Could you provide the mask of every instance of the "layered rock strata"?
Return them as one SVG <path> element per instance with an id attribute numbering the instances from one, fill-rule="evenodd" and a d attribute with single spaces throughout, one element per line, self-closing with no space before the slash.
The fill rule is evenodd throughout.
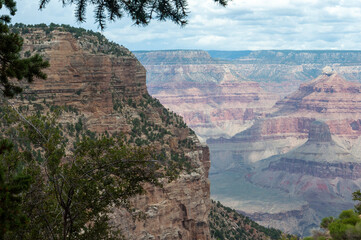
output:
<path id="1" fill-rule="evenodd" d="M 301 51 L 291 50 L 271 50 L 249 51 L 211 51 L 172 50 L 168 51 L 136 51 L 135 53 L 138 58 L 147 69 L 148 78 L 148 82 L 151 94 L 164 84 L 173 83 L 180 71 L 195 83 L 209 79 L 214 79 L 224 72 L 228 70 L 239 79 L 246 79 L 260 83 L 261 87 L 267 91 L 285 96 L 298 89 L 300 84 L 313 79 L 320 75 L 325 64 L 332 66 L 337 72 L 341 74 L 347 79 L 354 82 L 360 82 L 361 76 L 361 51 L 337 51 L 329 50 L 319 51 L 305 50 Z M 192 67 L 198 70 L 192 72 Z"/>
<path id="2" fill-rule="evenodd" d="M 213 186 L 212 193 L 213 197 L 236 209 L 246 209 L 265 225 L 273 222 L 274 226 L 289 226 L 286 228 L 300 233 L 308 231 L 311 227 L 301 223 L 312 222 L 317 223 L 313 227 L 318 226 L 320 216 L 314 210 L 321 209 L 326 214 L 327 209 L 315 205 L 315 200 L 312 207 L 306 200 L 295 203 L 299 195 L 287 192 L 284 188 L 262 188 L 263 184 L 245 183 L 243 175 L 248 176 L 258 166 L 253 163 L 261 164 L 260 160 L 284 154 L 299 147 L 297 160 L 285 158 L 281 161 L 263 167 L 273 169 L 283 173 L 269 182 L 276 182 L 290 171 L 294 174 L 315 172 L 309 179 L 315 179 L 318 173 L 322 177 L 339 179 L 334 183 L 340 188 L 348 189 L 343 196 L 349 195 L 354 185 L 350 186 L 342 181 L 356 181 L 358 174 L 353 175 L 353 168 L 359 166 L 350 160 L 361 153 L 360 126 L 360 85 L 355 82 L 360 82 L 360 73 L 361 51 L 285 51 L 252 51 L 226 52 L 208 51 L 213 61 L 204 55 L 197 62 L 193 59 L 182 60 L 173 53 L 165 57 L 168 53 L 156 53 L 171 61 L 169 65 L 164 61 L 148 61 L 145 66 L 149 77 L 148 85 L 152 94 L 176 95 L 174 88 L 186 88 L 190 85 L 204 84 L 208 81 L 219 84 L 219 79 L 250 79 L 271 92 L 275 92 L 287 97 L 277 103 L 273 109 L 256 116 L 254 121 L 242 126 L 245 130 L 232 137 L 213 134 L 214 138 L 207 140 L 211 153 L 212 166 L 210 178 Z M 315 120 L 321 120 L 328 125 L 333 136 L 332 140 L 314 145 L 308 138 L 309 130 Z M 319 157 L 320 153 L 314 154 L 318 147 L 323 152 L 329 151 L 334 154 L 324 161 L 311 164 L 313 158 Z M 341 198 L 336 198 L 337 205 L 326 205 L 335 211 L 328 214 L 333 215 L 336 211 L 350 207 L 350 199 L 344 201 L 345 205 L 339 204 Z M 321 136 L 325 131 L 318 133 L 311 131 L 316 135 L 310 138 L 319 142 L 329 135 Z M 317 184 L 310 186 L 310 192 L 319 190 Z M 193 106 L 183 106 L 178 111 L 185 111 Z M 325 63 L 333 67 L 322 71 Z M 147 59 L 147 53 L 142 53 L 142 61 Z M 341 159 L 346 160 L 345 164 L 337 162 Z M 341 75 L 345 77 L 352 82 L 345 81 Z M 239 111 L 237 118 L 244 113 Z M 175 97 L 171 101 L 178 102 Z M 206 119 L 202 114 L 200 119 Z M 320 134 L 320 139 L 314 138 Z M 309 154 L 302 154 L 302 150 Z M 292 202 L 291 206 L 286 202 Z"/>
<path id="3" fill-rule="evenodd" d="M 255 119 L 265 115 L 279 98 L 276 94 L 272 94 L 263 90 L 258 83 L 249 81 L 229 66 L 213 59 L 205 51 L 162 51 L 158 52 L 137 52 L 136 54 L 145 65 L 147 69 L 148 80 L 150 79 L 147 84 L 151 95 L 159 100 L 164 106 L 181 115 L 185 121 L 197 134 L 203 141 L 211 137 L 224 137 L 228 138 L 232 136 L 236 133 L 245 129 Z"/>
<path id="4" fill-rule="evenodd" d="M 299 90 L 293 93 L 276 103 L 271 114 L 264 118 L 257 121 L 249 128 L 244 131 L 237 134 L 232 139 L 209 139 L 208 144 L 246 144 L 248 150 L 243 154 L 243 158 L 250 162 L 254 162 L 273 155 L 284 153 L 293 148 L 302 144 L 306 141 L 311 122 L 315 120 L 321 120 L 326 122 L 329 126 L 331 133 L 337 136 L 347 148 L 351 148 L 355 141 L 361 134 L 359 126 L 359 119 L 361 119 L 361 84 L 348 82 L 335 72 L 321 74 L 318 78 L 300 86 Z M 257 152 L 259 148 L 258 145 L 263 145 L 263 150 L 258 154 L 248 155 L 248 152 L 254 148 Z M 238 154 L 243 150 L 237 149 Z M 244 145 L 239 147 L 243 149 Z"/>
<path id="5" fill-rule="evenodd" d="M 171 109 L 182 116 L 184 120 L 201 138 L 205 140 L 210 137 L 224 137 L 228 138 L 232 136 L 236 133 L 244 129 L 255 119 L 265 115 L 278 98 L 274 95 L 264 92 L 256 82 L 241 82 L 234 80 L 225 80 L 219 83 L 215 83 L 193 84 L 189 86 L 176 87 L 158 92 L 157 94 L 152 94 L 165 106 Z"/>
<path id="6" fill-rule="evenodd" d="M 146 185 L 146 194 L 134 198 L 133 203 L 135 208 L 144 212 L 146 217 L 144 221 L 133 222 L 133 216 L 123 209 L 117 209 L 112 216 L 112 223 L 120 228 L 127 239 L 211 239 L 208 224 L 208 217 L 210 206 L 208 172 L 210 165 L 208 148 L 201 145 L 192 131 L 186 127 L 182 119 L 166 110 L 159 102 L 148 95 L 146 87 L 146 73 L 144 68 L 129 50 L 109 42 L 99 34 L 86 32 L 85 30 L 63 27 L 50 28 L 42 27 L 15 29 L 23 33 L 24 41 L 24 56 L 39 53 L 49 60 L 51 66 L 46 71 L 48 78 L 44 81 L 37 80 L 25 88 L 29 88 L 13 103 L 18 104 L 27 104 L 35 109 L 42 109 L 56 105 L 64 106 L 68 110 L 77 112 L 81 119 L 76 118 L 68 111 L 62 115 L 60 121 L 71 129 L 78 120 L 89 130 L 101 134 L 106 132 L 110 134 L 118 132 L 123 133 L 127 140 L 132 144 L 152 146 L 163 153 L 166 161 L 174 156 L 184 156 L 190 167 L 189 172 L 183 171 L 175 181 L 168 183 L 165 179 L 163 188 Z M 42 103 L 44 108 L 39 107 Z"/>
<path id="7" fill-rule="evenodd" d="M 310 222 L 308 214 L 303 214 L 299 215 L 297 224 L 303 222 L 308 224 L 304 224 L 301 234 L 307 234 L 312 227 L 317 226 L 318 222 L 324 217 L 333 215 L 337 215 L 340 210 L 347 208 L 352 208 L 353 204 L 352 199 L 352 192 L 361 188 L 361 157 L 352 155 L 352 153 L 332 140 L 329 128 L 325 123 L 315 121 L 311 125 L 308 140 L 305 144 L 284 154 L 260 161 L 257 170 L 246 177 L 253 183 L 263 187 L 279 189 L 291 195 L 304 200 L 308 203 L 309 208 L 314 211 L 316 217 Z M 259 213 L 257 219 L 265 223 L 268 221 L 271 226 L 275 227 L 280 225 L 272 224 L 271 215 Z M 285 221 L 287 217 L 279 217 L 279 221 Z M 287 226 L 290 228 L 284 230 L 291 230 L 293 226 Z M 272 215 L 273 219 L 277 215 Z"/>
<path id="8" fill-rule="evenodd" d="M 324 217 L 330 215 L 336 215 L 343 209 L 352 207 L 351 193 L 360 187 L 360 159 L 356 157 L 360 147 L 360 131 L 358 125 L 360 117 L 361 97 L 361 84 L 349 82 L 327 67 L 319 77 L 300 86 L 299 90 L 277 102 L 269 115 L 262 119 L 257 120 L 251 127 L 229 139 L 211 139 L 206 142 L 210 145 L 212 165 L 211 172 L 211 181 L 220 177 L 216 175 L 232 174 L 236 172 L 242 174 L 254 184 L 260 187 L 270 189 L 276 189 L 288 195 L 290 204 L 298 199 L 303 200 L 308 211 L 299 211 L 298 204 L 294 204 L 297 211 L 291 208 L 286 211 L 274 206 L 283 199 L 272 200 L 270 207 L 249 212 L 250 216 L 256 216 L 261 223 L 288 231 L 297 230 L 299 234 L 307 234 Z M 241 204 L 238 209 L 246 211 L 245 206 Z M 225 191 L 217 190 L 211 190 L 216 194 Z M 276 216 L 284 216 L 284 219 L 276 219 Z M 240 183 L 240 188 L 244 188 L 245 183 Z M 296 212 L 302 215 L 293 216 Z M 278 210 L 270 215 L 270 211 Z M 233 193 L 230 189 L 230 199 Z"/>

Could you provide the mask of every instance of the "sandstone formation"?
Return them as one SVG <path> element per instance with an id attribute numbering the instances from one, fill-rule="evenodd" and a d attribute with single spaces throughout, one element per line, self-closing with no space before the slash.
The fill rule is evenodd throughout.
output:
<path id="1" fill-rule="evenodd" d="M 361 76 L 361 51 L 341 51 L 325 50 L 319 51 L 305 50 L 301 51 L 293 50 L 272 50 L 250 51 L 207 51 L 174 50 L 170 51 L 138 51 L 134 52 L 142 64 L 146 67 L 148 76 L 147 82 L 151 93 L 162 83 L 162 85 L 173 81 L 178 71 L 182 69 L 185 74 L 196 82 L 202 81 L 205 79 L 214 79 L 217 75 L 212 74 L 216 68 L 218 73 L 222 73 L 222 69 L 230 69 L 232 74 L 239 79 L 246 79 L 260 83 L 261 87 L 267 91 L 285 96 L 298 89 L 300 84 L 315 78 L 322 73 L 322 69 L 327 65 L 331 66 L 334 70 L 349 80 L 355 82 L 360 82 Z M 187 64 L 199 68 L 198 74 L 196 72 L 188 71 Z"/>
<path id="2" fill-rule="evenodd" d="M 252 184 L 272 189 L 277 189 L 289 195 L 291 204 L 297 198 L 306 202 L 301 212 L 297 204 L 286 211 L 276 207 L 278 210 L 270 215 L 270 211 L 275 209 L 276 201 L 269 208 L 259 209 L 248 213 L 261 223 L 274 227 L 278 227 L 286 231 L 296 231 L 300 234 L 307 234 L 324 217 L 330 215 L 336 215 L 343 209 L 352 207 L 353 203 L 351 199 L 352 192 L 360 188 L 360 169 L 361 160 L 355 154 L 359 153 L 361 133 L 358 126 L 360 117 L 361 97 L 360 91 L 361 84 L 348 82 L 333 70 L 326 68 L 323 74 L 313 80 L 301 85 L 298 90 L 276 103 L 271 113 L 264 118 L 256 121 L 252 126 L 229 139 L 222 138 L 207 140 L 211 150 L 212 169 L 211 174 L 230 174 L 230 171 L 243 173 Z M 240 210 L 247 212 L 245 207 L 240 205 Z M 211 180 L 216 177 L 211 176 Z"/>
<path id="3" fill-rule="evenodd" d="M 156 149 L 164 153 L 165 161 L 169 161 L 175 157 L 183 159 L 190 167 L 189 171 L 182 171 L 177 180 L 169 183 L 165 182 L 164 189 L 146 185 L 147 194 L 136 197 L 133 201 L 134 207 L 144 212 L 146 216 L 146 220 L 134 222 L 131 214 L 122 209 L 117 209 L 112 216 L 112 223 L 121 229 L 127 239 L 211 239 L 208 224 L 208 217 L 210 206 L 208 172 L 210 165 L 208 148 L 201 145 L 194 133 L 187 128 L 180 117 L 168 111 L 156 100 L 149 96 L 146 87 L 146 71 L 129 50 L 107 41 L 104 37 L 99 34 L 69 27 L 51 27 L 42 26 L 30 28 L 20 28 L 15 30 L 22 32 L 24 39 L 24 55 L 39 53 L 50 61 L 50 68 L 46 70 L 49 79 L 43 81 L 37 80 L 28 86 L 23 86 L 29 88 L 13 103 L 18 104 L 25 104 L 35 109 L 45 109 L 53 104 L 62 106 L 71 111 L 67 111 L 61 116 L 61 120 L 70 130 L 78 120 L 88 129 L 97 133 L 109 133 L 122 132 L 130 144 L 145 145 L 152 145 Z"/>
<path id="4" fill-rule="evenodd" d="M 269 158 L 261 161 L 256 171 L 249 175 L 247 179 L 253 183 L 263 187 L 279 189 L 291 195 L 304 200 L 308 203 L 308 208 L 313 210 L 315 216 L 311 221 L 308 211 L 299 212 L 298 217 L 298 221 L 292 224 L 287 220 L 287 216 L 278 216 L 279 223 L 273 222 L 278 214 L 257 213 L 258 215 L 251 215 L 262 222 L 274 227 L 280 227 L 283 222 L 289 222 L 282 229 L 289 231 L 302 225 L 300 233 L 306 236 L 311 228 L 316 226 L 323 217 L 337 215 L 341 210 L 353 207 L 352 196 L 352 192 L 361 188 L 361 157 L 352 155 L 349 151 L 332 140 L 329 128 L 325 123 L 316 121 L 311 124 L 307 142 L 301 146 L 287 153 Z M 295 212 L 289 211 L 288 215 L 295 216 Z"/>
<path id="5" fill-rule="evenodd" d="M 204 51 L 163 51 L 159 52 L 137 52 L 136 54 L 145 65 L 147 69 L 149 81 L 147 85 L 152 96 L 157 98 L 164 106 L 181 115 L 186 123 L 194 130 L 201 139 L 205 140 L 211 137 L 224 137 L 228 138 L 241 131 L 255 119 L 265 115 L 278 99 L 277 95 L 265 92 L 256 82 L 246 81 L 244 77 L 234 71 L 231 66 L 219 63 L 213 59 Z"/>
<path id="6" fill-rule="evenodd" d="M 244 131 L 237 134 L 232 139 L 209 139 L 208 144 L 237 144 L 237 152 L 241 154 L 246 161 L 253 162 L 278 154 L 284 153 L 306 141 L 311 122 L 315 120 L 320 120 L 325 121 L 330 128 L 331 133 L 337 136 L 347 148 L 351 148 L 356 139 L 361 135 L 358 123 L 361 118 L 361 84 L 349 82 L 336 73 L 324 73 L 317 78 L 300 86 L 299 90 L 293 93 L 276 103 L 271 113 L 266 117 L 257 121 L 250 127 Z M 242 149 L 246 150 L 242 155 Z"/>
<path id="7" fill-rule="evenodd" d="M 273 109 L 259 112 L 248 110 L 254 117 L 252 121 L 244 121 L 242 127 L 237 128 L 243 130 L 231 138 L 226 135 L 211 135 L 207 142 L 210 148 L 212 165 L 210 178 L 213 197 L 225 204 L 239 210 L 243 210 L 263 224 L 282 227 L 300 233 L 304 233 L 317 226 L 321 216 L 316 210 L 321 209 L 324 215 L 333 215 L 339 210 L 351 207 L 350 192 L 358 185 L 354 183 L 359 176 L 352 168 L 358 169 L 357 158 L 361 153 L 360 87 L 361 71 L 361 51 L 276 51 L 208 51 L 211 61 L 205 54 L 197 61 L 194 55 L 185 60 L 173 53 L 166 56 L 169 52 L 142 52 L 142 61 L 146 61 L 147 55 L 158 56 L 161 60 L 145 62 L 148 78 L 148 85 L 151 94 L 156 95 L 161 92 L 160 98 L 169 96 L 170 109 L 180 112 L 192 109 L 192 98 L 198 101 L 198 95 L 193 93 L 188 99 L 190 105 L 181 105 L 177 100 L 187 95 L 173 93 L 180 89 L 196 86 L 198 92 L 203 92 L 198 86 L 210 82 L 215 85 L 220 83 L 219 79 L 231 79 L 250 80 L 258 83 L 261 88 L 287 97 L 277 102 Z M 315 178 L 320 178 L 321 187 L 328 184 L 329 179 L 335 179 L 332 183 L 337 188 L 324 196 L 333 198 L 337 195 L 332 205 L 324 204 L 335 212 L 327 212 L 326 207 L 311 205 L 307 198 L 303 200 L 285 187 L 278 187 L 281 183 L 287 185 L 287 180 L 283 181 L 289 175 L 306 174 L 304 182 L 310 181 L 309 193 L 320 191 L 318 185 L 313 182 Z M 285 159 L 264 165 L 263 159 L 272 159 L 287 153 L 292 153 L 293 159 Z M 277 172 L 271 180 L 262 177 L 262 168 L 268 169 L 265 173 Z M 320 120 L 328 125 L 321 124 L 319 129 L 312 123 L 316 120 Z M 234 122 L 226 118 L 229 114 L 223 113 L 225 124 Z M 240 118 L 244 112 L 240 110 L 232 116 Z M 250 172 L 259 173 L 259 178 L 253 177 Z M 244 176 L 255 181 L 245 183 Z M 193 55 L 188 51 L 183 55 Z M 201 119 L 205 119 L 205 115 L 199 115 Z M 322 128 L 330 128 L 329 133 Z M 161 59 L 170 60 L 169 64 Z M 221 107 L 227 109 L 230 104 Z M 260 183 L 255 186 L 256 180 Z M 257 170 L 260 165 L 264 167 Z M 177 51 L 178 55 L 183 52 Z M 343 191 L 341 195 L 336 194 Z"/>

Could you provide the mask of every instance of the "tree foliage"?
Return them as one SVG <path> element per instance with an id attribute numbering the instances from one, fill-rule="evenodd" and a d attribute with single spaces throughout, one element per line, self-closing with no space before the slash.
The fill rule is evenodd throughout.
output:
<path id="1" fill-rule="evenodd" d="M 69 144 L 68 132 L 56 121 L 61 111 L 56 107 L 54 112 L 43 115 L 36 114 L 26 117 L 26 122 L 21 121 L 17 112 L 9 110 L 2 113 L 1 119 L 5 120 L 5 124 L 10 140 L 0 140 L 0 153 L 0 239 L 119 239 L 121 234 L 109 224 L 109 215 L 115 207 L 122 207 L 132 211 L 129 201 L 131 197 L 144 192 L 144 183 L 148 183 L 161 186 L 159 179 L 165 176 L 160 164 L 154 158 L 152 149 L 145 147 L 132 147 L 123 142 L 124 138 L 120 136 L 109 137 L 109 136 L 90 137 L 84 134 L 77 139 L 73 144 Z M 37 152 L 30 149 L 39 149 Z"/>
<path id="2" fill-rule="evenodd" d="M 21 211 L 21 204 L 22 204 L 24 195 L 22 193 L 30 189 L 31 177 L 25 173 L 23 160 L 29 161 L 29 152 L 23 152 L 21 153 L 15 150 L 14 145 L 8 139 L 2 139 L 0 142 L 0 239 L 9 231 L 14 231 L 26 223 L 26 214 Z"/>
<path id="3" fill-rule="evenodd" d="M 162 21 L 170 20 L 175 23 L 183 26 L 187 23 L 188 9 L 188 0 L 105 0 L 101 1 L 85 0 L 62 0 L 63 6 L 71 4 L 76 4 L 76 9 L 75 13 L 76 19 L 80 22 L 84 22 L 87 7 L 90 5 L 94 5 L 94 17 L 100 28 L 104 29 L 107 20 L 114 21 L 122 18 L 125 14 L 129 16 L 136 25 L 148 25 L 153 18 Z M 40 0 L 40 9 L 44 9 L 51 0 Z M 228 0 L 213 0 L 223 6 L 227 5 Z"/>
<path id="4" fill-rule="evenodd" d="M 311 237 L 304 238 L 304 240 L 361 240 L 361 218 L 360 216 L 361 194 L 360 190 L 353 193 L 353 200 L 358 202 L 355 206 L 354 211 L 353 209 L 345 210 L 341 212 L 338 218 L 328 217 L 324 218 L 321 223 L 320 226 L 323 231 L 317 231 L 319 230 L 314 231 Z"/>
<path id="5" fill-rule="evenodd" d="M 144 192 L 144 183 L 160 185 L 159 179 L 171 176 L 155 159 L 150 148 L 129 146 L 123 142 L 123 137 L 95 136 L 95 134 L 78 136 L 76 140 L 70 139 L 68 134 L 57 121 L 60 112 L 45 111 L 47 115 L 36 114 L 26 117 L 8 107 L 0 106 L 0 240 L 5 239 L 117 239 L 121 237 L 120 233 L 109 224 L 109 215 L 115 207 L 123 207 L 131 211 L 130 198 Z M 3 97 L 12 97 L 23 90 L 16 82 L 24 80 L 31 82 L 36 78 L 46 79 L 46 75 L 41 71 L 50 65 L 38 55 L 23 57 L 21 53 L 23 41 L 18 34 L 10 32 L 8 25 L 16 11 L 16 4 L 14 0 L 0 0 L 0 9 L 5 7 L 11 15 L 0 15 L 0 102 L 4 104 Z M 63 4 L 77 4 L 76 16 L 79 21 L 85 21 L 85 12 L 88 5 L 95 5 L 95 19 L 103 30 L 106 19 L 114 21 L 127 13 L 136 25 L 147 25 L 151 19 L 170 20 L 181 25 L 186 24 L 187 0 L 106 0 L 102 1 L 84 0 L 62 0 Z M 40 0 L 40 9 L 44 8 L 50 0 Z M 228 0 L 214 0 L 225 6 Z M 77 132 L 81 132 L 81 126 L 75 128 Z M 178 172 L 177 165 L 173 172 Z M 68 147 L 71 142 L 74 147 Z"/>
<path id="6" fill-rule="evenodd" d="M 46 79 L 46 75 L 41 70 L 49 66 L 48 62 L 43 60 L 41 56 L 37 54 L 27 58 L 21 58 L 20 53 L 23 44 L 23 40 L 18 34 L 10 32 L 7 24 L 9 24 L 12 16 L 16 14 L 16 4 L 14 0 L 0 0 L 0 10 L 4 7 L 8 9 L 10 13 L 10 15 L 5 15 L 0 16 L 0 89 L 3 95 L 8 97 L 12 97 L 16 94 L 21 92 L 22 88 L 16 85 L 13 80 L 16 79 L 20 81 L 24 79 L 31 83 L 34 79 L 34 77 Z"/>

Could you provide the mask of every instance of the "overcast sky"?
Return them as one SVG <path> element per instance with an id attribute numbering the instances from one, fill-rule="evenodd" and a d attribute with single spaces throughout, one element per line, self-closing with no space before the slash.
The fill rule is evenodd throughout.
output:
<path id="1" fill-rule="evenodd" d="M 170 22 L 154 22 L 146 27 L 133 26 L 129 20 L 125 19 L 113 23 L 109 23 L 103 33 L 108 38 L 133 50 L 193 49 L 218 50 L 248 50 L 271 49 L 327 49 L 350 50 L 361 50 L 361 0 L 234 0 L 225 8 L 218 5 L 211 0 L 188 0 L 190 13 L 188 26 L 182 28 Z M 99 31 L 92 15 L 91 8 L 87 14 L 87 23 L 78 24 L 75 20 L 72 7 L 63 8 L 59 0 L 52 0 L 45 10 L 38 11 L 38 0 L 17 0 L 18 11 L 12 22 L 21 22 L 29 24 L 54 22 L 59 24 L 63 23 Z"/>

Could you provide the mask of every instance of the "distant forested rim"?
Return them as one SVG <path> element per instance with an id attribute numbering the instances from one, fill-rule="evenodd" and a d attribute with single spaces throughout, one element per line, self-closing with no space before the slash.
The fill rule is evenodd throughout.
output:
<path id="1" fill-rule="evenodd" d="M 91 35 L 98 37 L 99 39 L 104 38 L 106 38 L 99 32 L 95 32 L 91 30 L 87 30 L 83 28 L 79 27 L 74 27 L 70 25 L 66 24 L 59 24 L 51 23 L 48 25 L 44 23 L 36 24 L 30 24 L 16 23 L 14 24 L 10 24 L 9 27 L 13 29 L 11 30 L 16 33 L 25 34 L 30 32 L 30 29 L 40 29 L 44 30 L 47 34 L 56 29 L 60 28 L 67 32 L 74 33 L 76 38 L 80 36 L 85 33 Z"/>

